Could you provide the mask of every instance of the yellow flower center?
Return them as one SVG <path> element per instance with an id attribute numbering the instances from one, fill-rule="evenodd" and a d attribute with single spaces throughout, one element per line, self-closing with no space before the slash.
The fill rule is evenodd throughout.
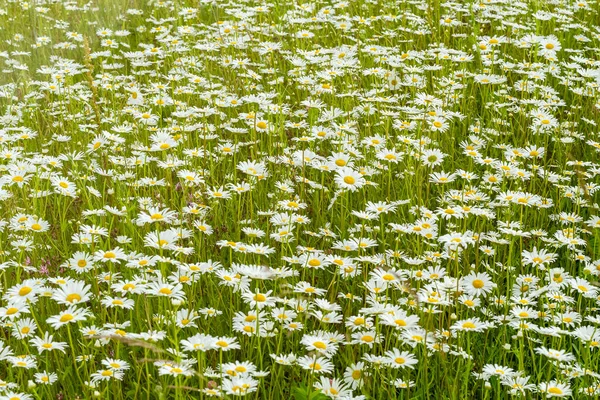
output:
<path id="1" fill-rule="evenodd" d="M 73 294 L 69 294 L 66 298 L 66 301 L 70 303 L 75 303 L 81 301 L 82 297 L 79 294 L 75 293 L 71 293 Z"/>
<path id="2" fill-rule="evenodd" d="M 312 267 L 317 267 L 321 265 L 321 263 L 319 259 L 314 258 L 308 261 L 308 265 Z"/>
<path id="3" fill-rule="evenodd" d="M 63 322 L 68 322 L 74 319 L 74 316 L 71 314 L 66 314 L 62 316 L 61 316 L 59 320 L 59 321 L 65 323 Z"/>
<path id="4" fill-rule="evenodd" d="M 327 347 L 325 343 L 321 341 L 317 341 L 313 343 L 313 345 L 314 347 L 322 350 L 326 349 Z"/>
<path id="5" fill-rule="evenodd" d="M 31 292 L 32 290 L 32 288 L 28 286 L 25 286 L 21 288 L 18 293 L 20 297 L 21 296 L 25 296 Z"/>

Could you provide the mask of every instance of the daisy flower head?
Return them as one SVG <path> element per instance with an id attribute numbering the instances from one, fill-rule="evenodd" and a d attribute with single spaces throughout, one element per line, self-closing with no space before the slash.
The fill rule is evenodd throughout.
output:
<path id="1" fill-rule="evenodd" d="M 461 286 L 465 293 L 475 296 L 486 296 L 497 286 L 486 272 L 480 273 L 473 272 L 466 276 L 461 279 Z"/>
<path id="2" fill-rule="evenodd" d="M 356 191 L 365 185 L 366 181 L 364 177 L 358 172 L 348 167 L 343 167 L 336 170 L 335 182 L 341 190 Z"/>

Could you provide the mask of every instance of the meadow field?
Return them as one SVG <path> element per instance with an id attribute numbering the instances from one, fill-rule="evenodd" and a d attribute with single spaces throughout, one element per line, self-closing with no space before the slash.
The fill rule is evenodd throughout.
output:
<path id="1" fill-rule="evenodd" d="M 171 0 L 1 0 L 0 11 L 0 400 L 167 399 L 241 398 L 274 400 L 375 399 L 489 399 L 598 398 L 600 394 L 600 126 L 600 4 L 599 0 L 463 1 L 417 0 Z"/>

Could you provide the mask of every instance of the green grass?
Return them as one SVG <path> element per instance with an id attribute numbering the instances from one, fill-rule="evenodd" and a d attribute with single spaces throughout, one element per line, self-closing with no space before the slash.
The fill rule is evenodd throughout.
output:
<path id="1" fill-rule="evenodd" d="M 598 313 L 600 264 L 598 200 L 600 6 L 598 2 L 511 2 L 369 1 L 333 2 L 175 1 L 102 1 L 96 2 L 5 2 L 0 4 L 0 278 L 3 296 L 0 305 L 0 399 L 192 399 L 209 397 L 314 400 L 326 398 L 413 399 L 595 398 L 600 390 Z"/>

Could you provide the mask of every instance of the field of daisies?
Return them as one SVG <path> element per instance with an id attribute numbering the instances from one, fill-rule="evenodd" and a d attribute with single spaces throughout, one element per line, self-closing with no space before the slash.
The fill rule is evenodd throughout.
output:
<path id="1" fill-rule="evenodd" d="M 487 399 L 598 398 L 600 391 L 600 4 L 597 0 L 345 0 L 96 0 L 7 0 L 0 2 L 0 400 L 251 398 L 272 400 L 375 399 Z"/>

